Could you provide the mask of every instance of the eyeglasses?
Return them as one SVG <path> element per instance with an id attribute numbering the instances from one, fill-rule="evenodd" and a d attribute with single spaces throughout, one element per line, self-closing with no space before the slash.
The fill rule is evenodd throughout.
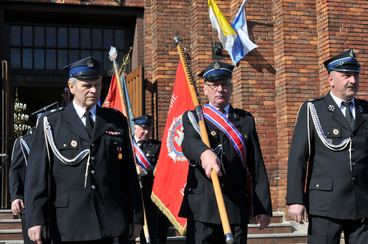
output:
<path id="1" fill-rule="evenodd" d="M 220 82 L 210 82 L 206 81 L 205 84 L 213 90 L 217 90 L 220 86 L 224 89 L 228 90 L 231 86 L 231 83 L 228 83 L 228 81 Z"/>

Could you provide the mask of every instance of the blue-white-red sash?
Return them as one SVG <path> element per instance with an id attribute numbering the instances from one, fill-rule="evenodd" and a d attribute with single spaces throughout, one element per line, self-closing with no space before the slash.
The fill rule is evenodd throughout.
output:
<path id="1" fill-rule="evenodd" d="M 142 168 L 142 169 L 146 171 L 152 166 L 150 162 L 143 151 L 141 149 L 138 145 L 134 139 L 132 139 L 133 143 L 134 151 L 136 156 L 137 162 Z"/>
<path id="2" fill-rule="evenodd" d="M 225 134 L 229 140 L 232 144 L 235 150 L 238 154 L 246 171 L 247 177 L 248 198 L 249 200 L 250 214 L 253 215 L 253 209 L 252 202 L 253 196 L 252 177 L 249 171 L 246 160 L 246 143 L 244 137 L 228 119 L 226 116 L 210 104 L 204 105 L 202 110 L 203 112 L 204 118 Z"/>
<path id="3" fill-rule="evenodd" d="M 226 116 L 210 104 L 206 104 L 203 108 L 203 112 L 205 119 L 212 123 L 212 124 L 226 135 L 234 147 L 236 151 L 241 159 L 243 164 L 245 164 L 246 160 L 246 149 L 245 138 L 228 119 Z"/>

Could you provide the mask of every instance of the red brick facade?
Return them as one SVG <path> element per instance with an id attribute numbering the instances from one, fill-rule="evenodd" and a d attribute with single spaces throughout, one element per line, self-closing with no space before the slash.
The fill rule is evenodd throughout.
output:
<path id="1" fill-rule="evenodd" d="M 328 90 L 326 79 L 327 74 L 323 66 L 323 61 L 332 55 L 349 48 L 354 48 L 363 67 L 359 97 L 368 98 L 365 67 L 368 60 L 368 50 L 367 46 L 368 0 L 319 0 L 315 1 L 305 0 L 296 1 L 290 0 L 249 0 L 246 7 L 249 31 L 251 37 L 259 47 L 245 58 L 235 70 L 234 81 L 233 106 L 251 111 L 256 119 L 264 158 L 269 174 L 274 210 L 285 210 L 285 202 L 287 162 L 289 148 L 297 111 L 303 100 L 325 94 Z M 172 92 L 176 68 L 179 58 L 172 40 L 175 35 L 180 35 L 184 45 L 190 52 L 193 75 L 199 73 L 212 59 L 211 43 L 217 40 L 217 36 L 212 31 L 208 15 L 207 0 L 106 0 L 84 1 L 70 0 L 53 0 L 59 4 L 106 5 L 144 8 L 144 19 L 138 19 L 136 25 L 133 58 L 133 65 L 143 65 L 145 78 L 151 84 L 157 84 L 157 99 L 151 99 L 152 93 L 146 92 L 147 101 L 146 110 L 150 112 L 157 109 L 158 136 L 161 137 L 169 102 Z M 229 20 L 233 18 L 243 0 L 217 0 L 219 7 Z M 39 0 L 33 2 L 48 2 Z"/>

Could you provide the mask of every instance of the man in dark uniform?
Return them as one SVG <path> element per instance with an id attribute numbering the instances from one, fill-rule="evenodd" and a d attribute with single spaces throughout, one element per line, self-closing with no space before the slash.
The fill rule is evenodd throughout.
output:
<path id="1" fill-rule="evenodd" d="M 67 66 L 69 74 L 68 86 L 74 97 L 72 102 L 64 109 L 60 109 L 54 112 L 46 113 L 41 117 L 35 133 L 26 174 L 26 187 L 25 192 L 27 224 L 30 239 L 41 244 L 44 227 L 48 227 L 50 238 L 57 243 L 128 243 L 128 238 L 133 239 L 139 234 L 143 222 L 142 205 L 137 176 L 133 161 L 133 155 L 128 130 L 127 119 L 117 110 L 101 108 L 96 105 L 100 96 L 102 73 L 100 62 L 92 57 L 87 57 Z"/>
<path id="2" fill-rule="evenodd" d="M 32 244 L 33 242 L 29 239 L 26 228 L 25 223 L 24 195 L 24 185 L 27 163 L 28 165 L 28 157 L 30 149 L 31 142 L 33 135 L 34 128 L 30 128 L 26 134 L 16 139 L 14 143 L 11 158 L 11 165 L 9 171 L 9 185 L 11 204 L 11 208 L 13 215 L 17 216 L 20 215 L 21 219 L 23 239 L 25 244 Z"/>
<path id="3" fill-rule="evenodd" d="M 368 242 L 368 183 L 367 179 L 368 173 L 368 105 L 366 101 L 355 98 L 359 85 L 360 65 L 353 50 L 348 50 L 323 62 L 328 72 L 328 80 L 330 87 L 330 93 L 318 99 L 304 102 L 300 110 L 295 127 L 288 163 L 288 173 L 287 200 L 289 216 L 294 220 L 300 222 L 309 219 L 308 235 L 309 243 L 321 243 L 336 244 L 340 243 L 341 233 L 344 231 L 345 243 L 363 244 Z"/>
<path id="4" fill-rule="evenodd" d="M 247 111 L 233 108 L 229 102 L 232 91 L 231 77 L 234 66 L 220 62 L 214 62 L 205 69 L 200 75 L 204 80 L 204 94 L 208 97 L 209 104 L 204 105 L 203 110 L 211 147 L 209 149 L 202 141 L 198 129 L 197 121 L 193 111 L 186 112 L 183 116 L 184 137 L 182 145 L 183 152 L 190 162 L 190 164 L 184 198 L 179 215 L 187 218 L 187 243 L 206 243 L 210 244 L 225 243 L 224 235 L 220 221 L 219 213 L 211 180 L 211 170 L 215 171 L 219 177 L 225 204 L 235 243 L 247 243 L 247 226 L 249 217 L 253 214 L 260 224 L 260 228 L 264 228 L 269 224 L 272 211 L 268 179 L 262 156 L 253 116 Z"/>
<path id="5" fill-rule="evenodd" d="M 153 172 L 159 156 L 161 142 L 150 138 L 151 132 L 151 126 L 152 118 L 148 115 L 143 115 L 133 119 L 135 128 L 134 135 L 135 152 L 137 161 L 138 172 L 140 172 L 140 179 L 142 186 L 142 193 L 147 220 L 150 239 L 150 244 L 165 244 L 168 226 L 169 224 L 166 218 L 152 201 L 151 197 L 153 182 Z M 140 236 L 140 243 L 146 243 L 143 229 Z"/>
<path id="6" fill-rule="evenodd" d="M 32 142 L 35 127 L 30 128 L 26 134 L 16 139 L 14 143 L 12 152 L 11 161 L 11 165 L 9 171 L 9 189 L 11 201 L 11 209 L 14 216 L 20 215 L 21 217 L 23 239 L 25 244 L 29 244 L 33 243 L 29 238 L 27 232 L 25 221 L 26 217 L 25 216 L 24 189 L 26 170 L 28 163 L 28 157 L 30 150 L 30 146 Z M 37 120 L 42 114 L 42 113 L 51 109 L 59 104 L 56 102 L 46 106 L 32 113 L 31 115 L 37 117 Z"/>

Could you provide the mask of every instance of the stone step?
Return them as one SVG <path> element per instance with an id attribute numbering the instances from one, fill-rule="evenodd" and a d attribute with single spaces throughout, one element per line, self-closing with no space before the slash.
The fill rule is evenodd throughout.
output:
<path id="1" fill-rule="evenodd" d="M 277 212 L 273 212 L 273 216 L 271 218 L 270 222 L 273 223 L 283 223 L 284 219 L 284 213 L 280 211 L 275 211 Z"/>
<path id="2" fill-rule="evenodd" d="M 283 212 L 274 212 L 271 220 L 271 224 L 267 228 L 263 230 L 259 230 L 259 225 L 255 224 L 249 224 L 249 233 L 248 237 L 249 239 L 248 243 L 266 243 L 264 244 L 273 243 L 304 243 L 299 241 L 306 240 L 306 234 L 297 233 L 292 233 L 296 230 L 290 222 L 283 222 L 284 216 Z M 22 243 L 22 236 L 20 219 L 17 219 L 17 216 L 13 216 L 9 209 L 0 210 L 0 244 L 8 242 L 11 243 Z M 168 244 L 178 244 L 185 243 L 185 236 L 181 236 L 172 226 L 168 233 Z M 272 238 L 272 242 L 268 240 Z"/>
<path id="3" fill-rule="evenodd" d="M 0 240 L 0 244 L 23 244 L 25 243 L 21 240 L 2 240 L 1 242 Z"/>
<path id="4" fill-rule="evenodd" d="M 21 220 L 19 219 L 0 219 L 0 230 L 11 229 L 19 229 L 23 228 L 21 226 Z"/>
<path id="5" fill-rule="evenodd" d="M 295 230 L 291 224 L 286 222 L 284 223 L 270 223 L 270 225 L 266 228 L 262 230 L 259 229 L 259 224 L 249 224 L 248 227 L 248 234 L 262 234 L 281 233 L 291 233 L 295 231 Z"/>
<path id="6" fill-rule="evenodd" d="M 286 243 L 301 244 L 306 244 L 307 242 L 307 238 L 305 235 L 299 234 L 293 234 L 289 233 L 287 234 L 281 233 L 277 233 L 279 234 L 249 234 L 247 243 L 250 244 L 282 244 Z M 185 236 L 176 236 L 174 237 L 168 237 L 167 242 L 167 244 L 184 244 L 185 242 Z"/>
<path id="7" fill-rule="evenodd" d="M 20 218 L 18 216 L 14 216 L 12 213 L 10 209 L 0 209 L 0 219 L 16 219 Z"/>
<path id="8" fill-rule="evenodd" d="M 307 242 L 307 235 L 303 233 L 274 233 L 272 234 L 249 234 L 247 243 L 250 244 L 282 244 L 286 243 L 301 244 L 306 244 Z"/>
<path id="9" fill-rule="evenodd" d="M 22 229 L 0 229 L 0 243 L 4 240 L 23 240 L 22 233 Z"/>

